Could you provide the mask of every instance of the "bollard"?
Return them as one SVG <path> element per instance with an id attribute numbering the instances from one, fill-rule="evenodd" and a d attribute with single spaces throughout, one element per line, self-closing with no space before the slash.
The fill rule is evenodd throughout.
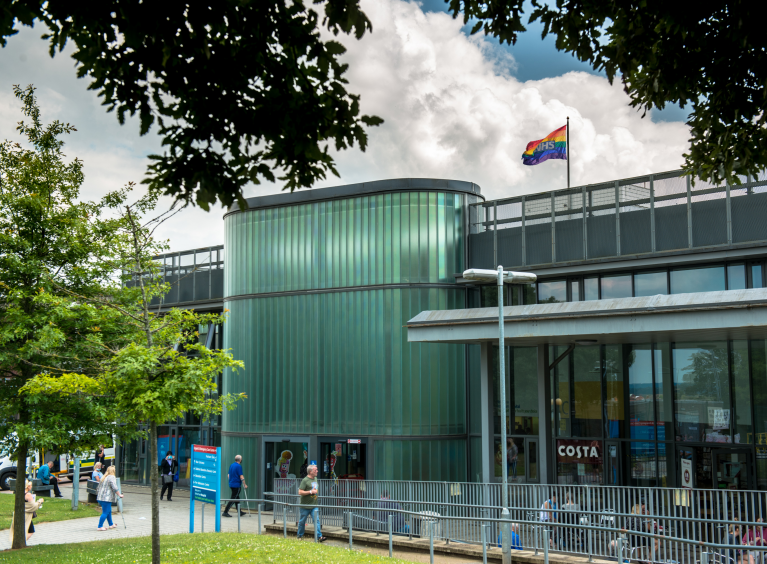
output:
<path id="1" fill-rule="evenodd" d="M 202 503 L 201 506 L 201 532 L 204 533 L 204 515 L 205 503 Z"/>
<path id="2" fill-rule="evenodd" d="M 429 518 L 429 526 L 430 548 L 430 564 L 434 564 L 434 540 L 433 521 Z"/>
<path id="3" fill-rule="evenodd" d="M 319 509 L 316 509 L 312 511 L 312 518 L 314 526 L 314 540 L 316 544 L 318 542 L 319 524 L 318 526 L 319 518 L 318 520 L 319 514 Z M 317 511 L 316 516 L 314 512 L 314 511 L 316 510 Z"/>
<path id="4" fill-rule="evenodd" d="M 349 515 L 349 546 L 350 552 L 353 548 L 353 516 L 354 514 L 350 512 Z"/>
<path id="5" fill-rule="evenodd" d="M 261 526 L 262 508 L 263 504 L 258 504 L 258 532 L 257 534 L 261 535 Z"/>
<path id="6" fill-rule="evenodd" d="M 73 472 L 73 476 L 72 480 L 73 484 L 73 490 L 71 502 L 71 506 L 72 510 L 78 510 L 79 505 L 79 493 L 80 471 L 80 461 L 79 457 L 75 456 L 74 459 Z"/>
<path id="7" fill-rule="evenodd" d="M 241 513 L 238 506 L 235 506 L 236 512 L 237 510 L 238 529 L 237 528 L 239 534 L 241 531 Z"/>
<path id="8" fill-rule="evenodd" d="M 393 515 L 389 513 L 388 520 L 389 543 L 389 557 L 392 558 L 393 556 Z"/>
<path id="9" fill-rule="evenodd" d="M 549 541 L 548 528 L 544 526 L 543 531 L 544 554 L 544 564 L 549 564 Z"/>
<path id="10" fill-rule="evenodd" d="M 700 563 L 698 564 L 708 564 L 709 562 L 709 555 L 705 547 L 704 547 L 700 557 Z"/>
<path id="11" fill-rule="evenodd" d="M 510 514 L 507 508 L 504 507 L 501 515 L 502 522 L 501 523 L 502 547 L 502 564 L 511 564 L 511 553 L 510 542 L 511 538 L 510 533 Z"/>
<path id="12" fill-rule="evenodd" d="M 486 524 L 482 523 L 481 526 L 481 539 L 482 545 L 483 559 L 482 557 L 483 564 L 487 564 L 487 552 L 486 529 Z"/>
<path id="13" fill-rule="evenodd" d="M 283 532 L 284 538 L 287 538 L 287 517 L 286 513 L 283 512 Z"/>

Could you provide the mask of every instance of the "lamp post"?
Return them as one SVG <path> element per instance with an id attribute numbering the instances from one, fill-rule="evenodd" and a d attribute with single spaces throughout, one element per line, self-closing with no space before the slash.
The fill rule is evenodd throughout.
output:
<path id="1" fill-rule="evenodd" d="M 464 271 L 463 277 L 468 280 L 492 282 L 496 281 L 498 290 L 499 334 L 499 374 L 501 409 L 502 489 L 502 564 L 511 564 L 510 535 L 510 514 L 508 508 L 508 482 L 506 416 L 505 365 L 503 293 L 505 283 L 516 284 L 530 284 L 536 282 L 537 276 L 532 273 L 505 271 L 499 264 L 497 271 L 478 269 L 471 269 Z"/>

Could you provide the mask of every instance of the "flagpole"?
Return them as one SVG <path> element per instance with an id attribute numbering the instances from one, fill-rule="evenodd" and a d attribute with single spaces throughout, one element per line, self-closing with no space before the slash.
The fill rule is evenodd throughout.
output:
<path id="1" fill-rule="evenodd" d="M 566 131 L 567 135 L 566 139 L 567 161 L 567 187 L 570 187 L 570 146 L 569 123 L 569 116 L 567 116 L 567 124 Z"/>

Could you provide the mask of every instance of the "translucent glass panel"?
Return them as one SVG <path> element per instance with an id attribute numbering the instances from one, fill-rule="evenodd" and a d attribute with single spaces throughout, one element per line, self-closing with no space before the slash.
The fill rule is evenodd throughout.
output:
<path id="1" fill-rule="evenodd" d="M 630 273 L 629 275 L 619 275 L 603 276 L 601 279 L 601 299 L 621 298 L 632 297 L 632 281 Z"/>
<path id="2" fill-rule="evenodd" d="M 656 420 L 654 410 L 652 351 L 651 345 L 638 345 L 633 347 L 628 359 L 628 381 L 630 422 L 630 438 L 635 439 L 655 440 L 655 428 Z"/>
<path id="3" fill-rule="evenodd" d="M 466 441 L 462 439 L 454 440 L 375 440 L 375 480 L 422 481 L 467 482 L 466 469 L 467 456 L 466 449 Z"/>
<path id="4" fill-rule="evenodd" d="M 256 436 L 241 437 L 224 435 L 221 439 L 221 470 L 222 479 L 221 486 L 222 498 L 230 498 L 230 492 L 227 475 L 229 466 L 234 462 L 234 457 L 239 454 L 243 457 L 241 464 L 246 484 L 250 485 L 249 497 L 254 499 L 258 494 L 257 487 L 262 486 L 257 478 L 257 470 L 261 468 L 260 459 L 260 437 Z"/>
<path id="5" fill-rule="evenodd" d="M 573 402 L 571 407 L 572 427 L 572 437 L 601 437 L 602 407 L 600 348 L 599 346 L 577 346 L 573 352 Z"/>
<path id="6" fill-rule="evenodd" d="M 638 297 L 668 294 L 667 271 L 647 273 L 639 273 L 634 276 L 634 280 L 635 296 Z"/>
<path id="7" fill-rule="evenodd" d="M 454 281 L 454 274 L 463 270 L 464 196 L 459 194 L 430 192 L 404 192 L 255 210 L 227 215 L 225 222 L 225 243 L 228 254 L 224 295 L 229 296 L 274 292 L 398 283 L 434 283 Z"/>
<path id="8" fill-rule="evenodd" d="M 238 372 L 225 371 L 223 393 L 245 392 L 249 398 L 235 410 L 223 414 L 223 430 L 230 432 L 320 433 L 375 435 L 425 435 L 466 433 L 465 345 L 408 343 L 404 324 L 421 311 L 464 308 L 464 290 L 443 288 L 411 289 L 405 288 L 274 296 L 226 301 L 225 305 L 230 311 L 229 322 L 225 324 L 225 341 L 236 358 L 244 361 L 245 369 Z"/>
<path id="9" fill-rule="evenodd" d="M 567 302 L 567 290 L 566 281 L 562 280 L 563 281 L 553 281 L 543 282 L 538 284 L 538 303 L 558 303 Z"/>
<path id="10" fill-rule="evenodd" d="M 604 374 L 606 394 L 605 406 L 606 418 L 605 436 L 609 438 L 622 438 L 626 436 L 625 425 L 625 402 L 622 351 L 621 345 L 606 345 L 604 349 Z M 597 349 L 599 347 L 591 347 Z"/>
<path id="11" fill-rule="evenodd" d="M 733 422 L 732 430 L 734 443 L 753 443 L 753 431 L 751 413 L 751 398 L 749 376 L 749 351 L 748 342 L 743 340 L 731 341 L 731 365 L 733 385 Z"/>
<path id="12" fill-rule="evenodd" d="M 732 442 L 730 434 L 730 384 L 727 347 L 726 342 L 676 344 L 673 350 L 673 359 L 676 412 L 676 440 L 688 442 L 711 442 L 728 443 Z"/>

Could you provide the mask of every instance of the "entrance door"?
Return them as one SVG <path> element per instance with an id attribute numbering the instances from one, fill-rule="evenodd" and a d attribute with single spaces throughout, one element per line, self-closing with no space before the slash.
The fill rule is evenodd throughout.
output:
<path id="1" fill-rule="evenodd" d="M 616 442 L 607 441 L 605 445 L 606 446 L 605 483 L 607 485 L 613 486 L 626 485 L 623 481 L 622 466 L 621 447 L 620 443 Z"/>
<path id="2" fill-rule="evenodd" d="M 367 475 L 366 467 L 367 455 L 367 439 L 351 439 L 342 438 L 330 440 L 323 440 L 320 445 L 319 475 L 321 479 L 344 479 L 365 480 Z"/>
<path id="3" fill-rule="evenodd" d="M 749 449 L 715 449 L 712 451 L 713 463 L 713 468 L 716 474 L 712 477 L 715 488 L 719 489 L 736 490 L 748 490 L 755 489 L 754 478 L 752 471 L 753 465 L 752 454 Z"/>
<path id="4" fill-rule="evenodd" d="M 281 440 L 266 440 L 264 444 L 266 466 L 264 474 L 263 491 L 273 493 L 292 493 L 293 489 L 286 483 L 279 481 L 286 479 L 300 479 L 306 476 L 306 469 L 308 465 L 308 440 L 304 441 L 299 437 Z M 264 508 L 268 511 L 272 509 L 272 504 L 267 503 Z M 302 442 L 293 442 L 297 439 Z"/>
<path id="5" fill-rule="evenodd" d="M 522 437 L 507 437 L 507 476 L 509 483 L 539 483 L 538 468 L 538 438 Z M 503 457 L 500 439 L 496 438 L 494 444 L 494 474 L 497 482 L 502 482 L 502 469 L 501 462 Z"/>

